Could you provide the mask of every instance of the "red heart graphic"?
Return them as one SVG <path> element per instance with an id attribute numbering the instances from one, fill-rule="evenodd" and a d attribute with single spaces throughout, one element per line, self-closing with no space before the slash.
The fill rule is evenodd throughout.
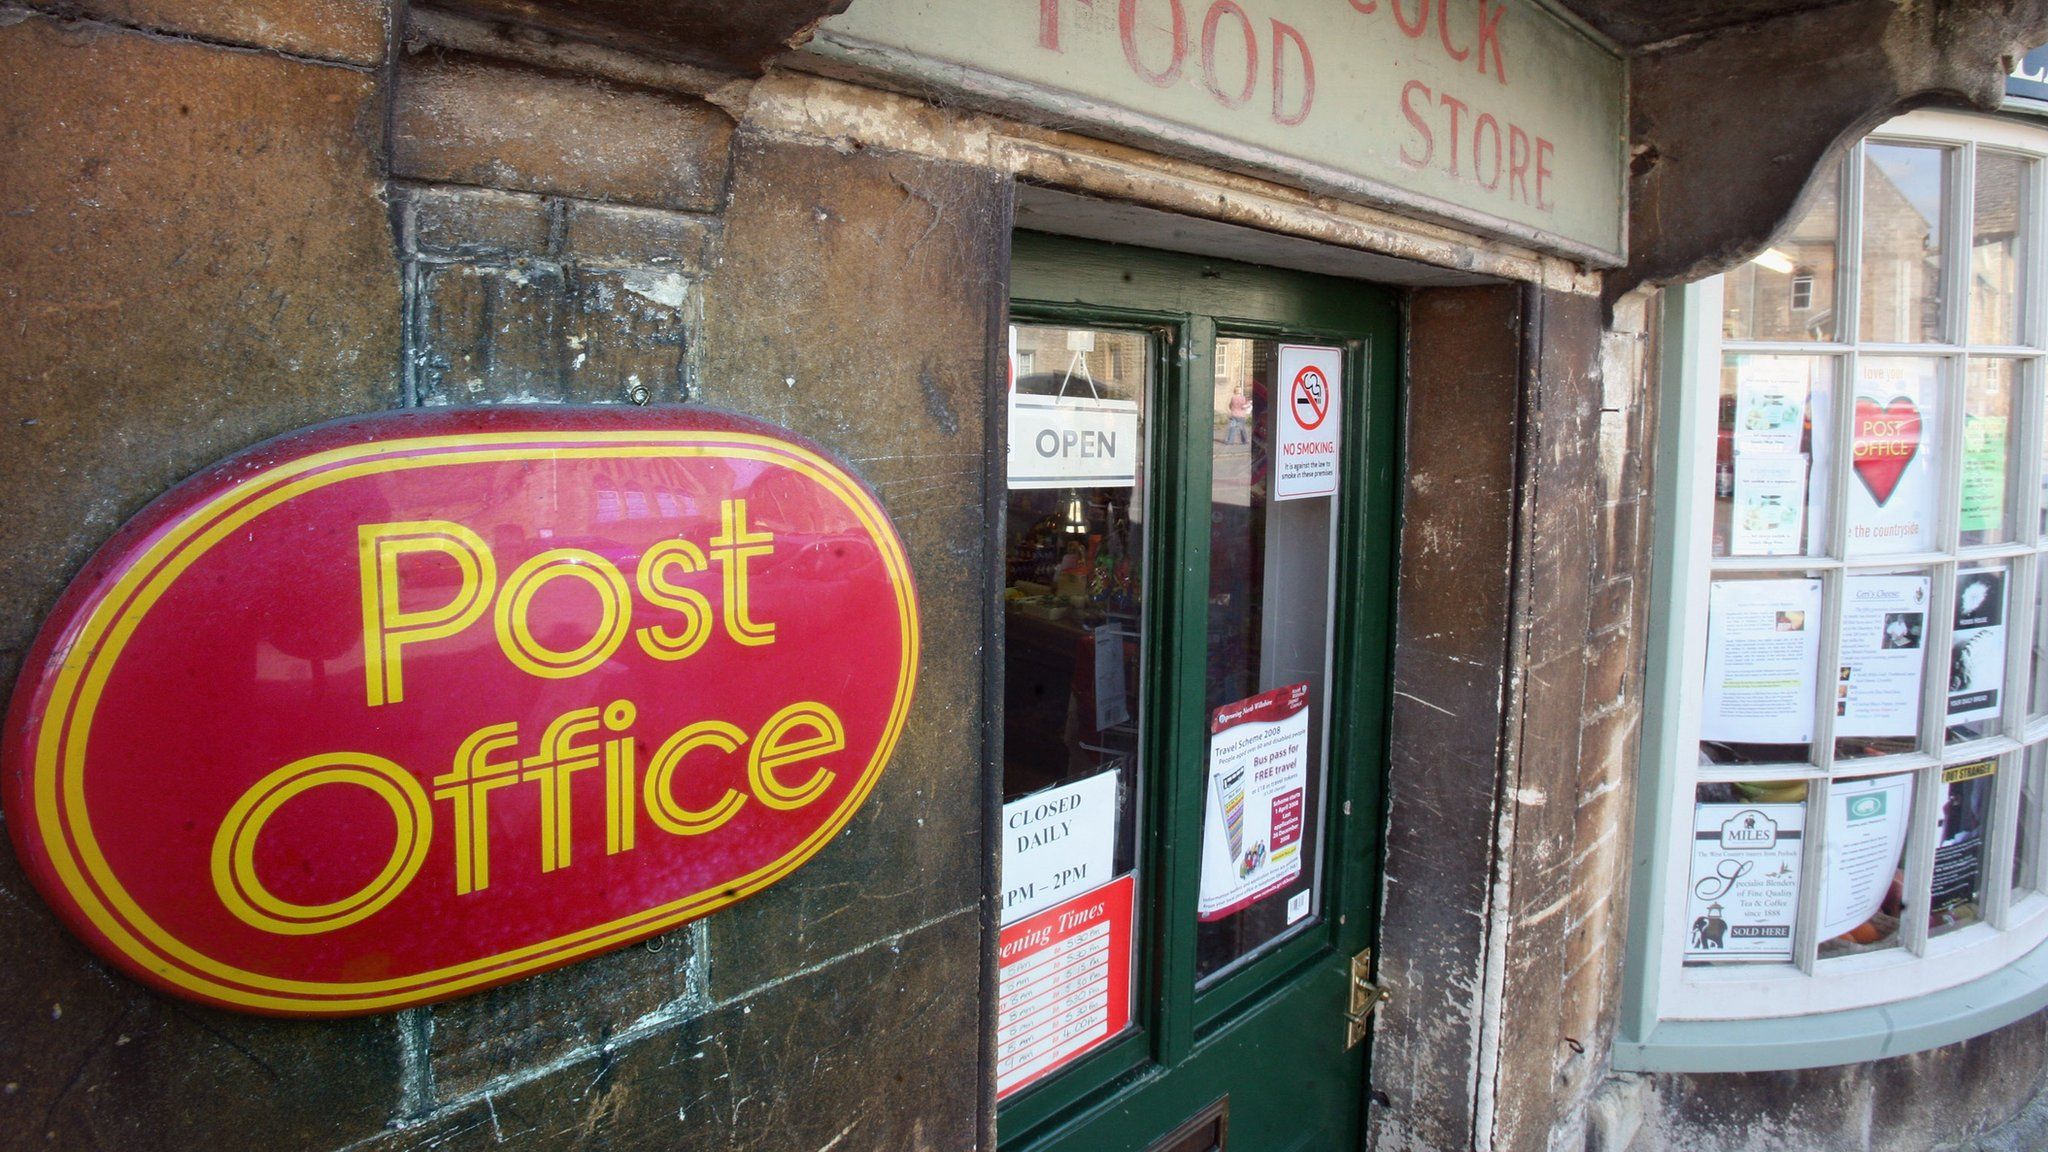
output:
<path id="1" fill-rule="evenodd" d="M 1921 414 L 1916 404 L 1906 397 L 1896 397 L 1881 408 L 1874 400 L 1859 396 L 1856 401 L 1853 443 L 1853 469 L 1879 506 L 1885 505 L 1893 494 L 1904 470 L 1917 454 L 1921 437 Z"/>

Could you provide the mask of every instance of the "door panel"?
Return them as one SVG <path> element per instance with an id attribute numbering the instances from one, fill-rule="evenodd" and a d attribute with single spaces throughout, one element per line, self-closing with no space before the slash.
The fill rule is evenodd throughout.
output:
<path id="1" fill-rule="evenodd" d="M 1345 1047 L 1351 958 L 1370 944 L 1377 887 L 1395 457 L 1397 302 L 1393 292 L 1363 283 L 1022 233 L 1013 244 L 1012 313 L 1020 352 L 1011 418 L 1036 438 L 1049 423 L 1075 458 L 1021 467 L 1013 450 L 1003 667 L 1006 820 L 1090 810 L 1060 790 L 1092 787 L 1097 830 L 1059 850 L 1133 880 L 1129 968 L 1118 1005 L 1104 1005 L 1096 948 L 1109 946 L 1041 935 L 1021 947 L 1070 948 L 1072 981 L 1029 1001 L 1007 950 L 1001 1047 L 1015 1057 L 1029 1009 L 1042 1011 L 1028 1042 L 1058 1045 L 1065 1025 L 1087 1037 L 1034 1082 L 1009 1079 L 998 1124 L 1002 1147 L 1040 1152 L 1143 1152 L 1225 1100 L 1228 1126 L 1195 1124 L 1180 1135 L 1199 1144 L 1210 1131 L 1238 1150 L 1358 1148 L 1362 1132 L 1365 1046 Z M 1275 499 L 1276 437 L 1291 400 L 1312 429 L 1326 404 L 1336 452 L 1335 490 Z M 1048 893 L 1019 894 L 1038 866 L 1006 865 L 1004 901 L 1042 907 Z M 1084 408 L 1103 398 L 1136 405 L 1142 453 L 1132 458 L 1119 410 Z M 1115 812 L 1099 808 L 1113 773 Z M 1007 948 L 1021 920 L 1005 919 Z"/>

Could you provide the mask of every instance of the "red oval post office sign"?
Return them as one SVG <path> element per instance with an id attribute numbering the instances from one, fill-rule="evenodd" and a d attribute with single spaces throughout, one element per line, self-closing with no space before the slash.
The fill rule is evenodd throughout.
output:
<path id="1" fill-rule="evenodd" d="M 754 420 L 690 409 L 527 409 L 394 414 L 324 426 L 261 445 L 180 485 L 121 531 L 84 569 L 44 628 L 13 696 L 5 742 L 7 824 L 34 881 L 74 930 L 123 970 L 173 993 L 232 1007 L 279 1014 L 355 1014 L 447 998 L 609 950 L 706 914 L 784 878 L 843 828 L 875 784 L 906 722 L 919 646 L 915 592 L 902 543 L 870 491 L 817 448 Z"/>

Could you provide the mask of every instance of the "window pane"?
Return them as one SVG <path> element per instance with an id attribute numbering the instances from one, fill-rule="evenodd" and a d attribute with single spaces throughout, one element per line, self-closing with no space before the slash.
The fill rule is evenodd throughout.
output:
<path id="1" fill-rule="evenodd" d="M 1830 785 L 1819 932 L 1822 959 L 1897 947 L 1899 918 L 1902 911 L 1903 859 L 1912 806 L 1912 774 L 1900 774 L 1853 780 L 1836 780 Z"/>
<path id="2" fill-rule="evenodd" d="M 1016 379 L 1011 402 L 1004 633 L 1004 754 L 1003 935 L 997 1071 L 999 1093 L 1012 1093 L 1112 1038 L 1133 1018 L 1132 923 L 1142 775 L 1139 771 L 1145 558 L 1143 509 L 1153 344 L 1143 333 L 1019 324 L 1012 329 Z M 1078 902 L 1105 905 L 1071 933 L 1057 919 Z"/>
<path id="3" fill-rule="evenodd" d="M 1819 179 L 1813 198 L 1793 226 L 1758 257 L 1727 274 L 1724 286 L 1724 336 L 1733 340 L 1829 341 L 1836 337 L 1835 291 L 1840 181 L 1840 167 L 1833 167 Z"/>
<path id="4" fill-rule="evenodd" d="M 1851 474 L 1845 502 L 1848 519 L 1846 554 L 1852 557 L 1932 551 L 1938 539 L 1937 513 L 1941 479 L 1942 412 L 1939 362 L 1931 358 L 1866 356 L 1860 359 L 1852 419 Z"/>
<path id="5" fill-rule="evenodd" d="M 2029 656 L 2029 679 L 2030 683 L 2029 716 L 2036 717 L 2048 714 L 2048 605 L 2043 602 L 2048 599 L 2048 554 L 2035 559 L 2034 634 Z"/>
<path id="6" fill-rule="evenodd" d="M 1705 681 L 1700 751 L 1702 763 L 1807 763 L 1812 753 L 1822 613 L 1822 580 L 1808 576 L 1716 579 L 1710 586 Z"/>
<path id="7" fill-rule="evenodd" d="M 1836 757 L 1845 759 L 1908 752 L 1917 748 L 1923 687 L 1927 682 L 1926 640 L 1932 579 L 1923 571 L 1852 573 L 1844 577 L 1842 602 L 1839 606 L 1840 658 L 1835 689 Z"/>
<path id="8" fill-rule="evenodd" d="M 1322 806 L 1336 509 L 1334 466 L 1326 483 L 1298 472 L 1302 453 L 1275 451 L 1275 444 L 1336 443 L 1343 350 L 1225 337 L 1217 341 L 1217 373 L 1212 400 L 1212 485 L 1206 701 L 1211 716 L 1197 935 L 1197 978 L 1209 980 L 1319 916 Z"/>
<path id="9" fill-rule="evenodd" d="M 1717 453 L 1714 551 L 1717 556 L 1820 555 L 1827 551 L 1827 493 L 1832 435 L 1832 389 L 1836 360 L 1820 357 L 1731 355 L 1724 358 Z"/>
<path id="10" fill-rule="evenodd" d="M 2019 798 L 2012 875 L 2012 886 L 2015 897 L 2024 892 L 2037 890 L 2040 880 L 2041 834 L 2044 795 L 2048 795 L 2048 745 L 2037 744 L 2026 749 Z"/>
<path id="11" fill-rule="evenodd" d="M 1980 921 L 1984 872 L 1997 762 L 1994 758 L 1943 768 L 1943 807 L 1936 815 L 1936 842 L 1929 907 L 1931 935 L 1940 935 Z"/>
<path id="12" fill-rule="evenodd" d="M 2017 427 L 2012 416 L 2022 370 L 2017 360 L 1971 358 L 1966 383 L 1961 476 L 1959 495 L 1959 542 L 1964 546 L 2003 542 L 2012 538 L 2014 528 L 2009 510 L 2015 505 L 2009 461 L 2016 459 L 2014 448 Z"/>
<path id="13" fill-rule="evenodd" d="M 1998 735 L 2006 696 L 2004 682 L 2006 661 L 2009 566 L 1998 564 L 1958 569 L 1956 578 L 1947 684 L 1947 739 L 1950 743 Z"/>
<path id="14" fill-rule="evenodd" d="M 1975 178 L 1971 267 L 1971 342 L 1983 344 L 2018 344 L 2023 342 L 2022 306 L 2024 258 L 2022 221 L 2030 164 L 2018 157 L 1979 150 Z"/>
<path id="15" fill-rule="evenodd" d="M 1860 321 L 1862 341 L 1882 343 L 1933 342 L 1943 339 L 1942 242 L 1947 184 L 1947 149 L 1912 145 L 1871 143 L 1866 146 L 1864 170 Z"/>

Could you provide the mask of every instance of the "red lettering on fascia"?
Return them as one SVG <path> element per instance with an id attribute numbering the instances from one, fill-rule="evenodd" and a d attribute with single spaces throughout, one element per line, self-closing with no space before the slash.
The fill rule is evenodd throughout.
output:
<path id="1" fill-rule="evenodd" d="M 1427 167 L 1433 157 L 1434 147 L 1433 132 L 1427 120 L 1417 111 L 1411 97 L 1419 91 L 1424 104 L 1431 103 L 1432 91 L 1420 81 L 1410 80 L 1403 87 L 1400 99 L 1401 106 L 1404 116 L 1421 139 L 1422 151 L 1419 156 L 1411 156 L 1406 141 L 1402 145 L 1400 151 L 1401 162 L 1412 168 L 1419 169 Z"/>
<path id="2" fill-rule="evenodd" d="M 1234 0 L 1214 0 L 1203 21 L 1201 43 L 1204 87 L 1223 105 L 1230 108 L 1240 107 L 1250 99 L 1255 89 L 1258 77 L 1258 59 L 1256 39 L 1250 18 Z M 1216 52 L 1218 31 L 1221 21 L 1226 15 L 1234 17 L 1240 28 L 1245 58 L 1245 77 L 1242 90 L 1234 94 L 1225 91 L 1217 80 Z"/>
<path id="3" fill-rule="evenodd" d="M 1272 116 L 1277 123 L 1287 126 L 1298 125 L 1306 119 L 1312 106 L 1315 93 L 1315 71 L 1313 59 L 1307 44 L 1298 30 L 1274 18 L 1272 24 Z M 1291 39 L 1302 66 L 1302 93 L 1298 109 L 1290 113 L 1283 112 L 1288 75 L 1283 45 Z"/>
<path id="4" fill-rule="evenodd" d="M 1470 49 L 1460 49 L 1453 44 L 1450 34 L 1450 23 L 1448 15 L 1449 0 L 1438 0 L 1437 15 L 1439 38 L 1445 52 L 1453 60 L 1461 63 L 1470 57 Z"/>
<path id="5" fill-rule="evenodd" d="M 1063 52 L 1060 40 L 1060 26 L 1061 6 L 1064 0 L 1040 0 L 1040 15 L 1038 45 L 1042 48 L 1058 52 Z M 1093 0 L 1078 0 L 1082 5 L 1093 8 Z"/>
<path id="6" fill-rule="evenodd" d="M 1489 50 L 1498 82 L 1503 85 L 1507 85 L 1502 44 L 1500 37 L 1500 24 L 1505 12 L 1505 0 L 1499 5 L 1490 4 L 1485 0 L 1478 0 L 1479 14 L 1479 32 L 1476 49 L 1478 70 L 1482 74 L 1486 73 Z"/>
<path id="7" fill-rule="evenodd" d="M 1146 82 L 1156 87 L 1171 87 L 1178 81 L 1185 61 L 1187 46 L 1186 14 L 1181 0 L 1168 0 L 1171 17 L 1171 40 L 1170 57 L 1165 69 L 1154 71 L 1144 63 L 1137 46 L 1137 29 L 1139 0 L 1121 0 L 1119 7 L 1119 33 L 1124 55 L 1133 72 Z"/>
<path id="8" fill-rule="evenodd" d="M 1395 20 L 1403 33 L 1413 39 L 1419 39 L 1426 31 L 1429 20 L 1429 0 L 1418 0 L 1418 15 L 1415 23 L 1411 25 L 1402 13 L 1402 0 L 1389 0 L 1389 5 Z"/>
<path id="9" fill-rule="evenodd" d="M 1446 93 L 1441 93 L 1438 100 L 1449 111 L 1449 120 L 1448 127 L 1452 145 L 1447 154 L 1449 159 L 1448 172 L 1453 177 L 1460 175 L 1457 144 L 1460 138 L 1460 115 L 1468 110 L 1469 106 Z"/>

